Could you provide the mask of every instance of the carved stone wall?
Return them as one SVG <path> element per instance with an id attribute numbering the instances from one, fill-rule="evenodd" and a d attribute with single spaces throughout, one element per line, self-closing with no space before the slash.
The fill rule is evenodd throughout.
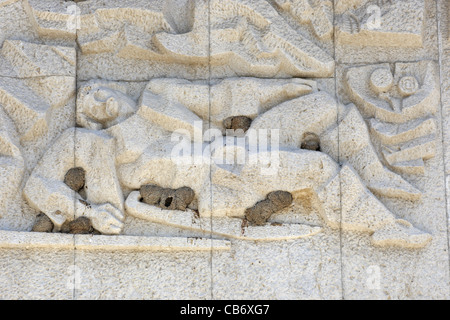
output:
<path id="1" fill-rule="evenodd" d="M 106 1 L 0 0 L 0 299 L 449 299 L 450 261 L 449 248 L 450 182 L 450 8 L 447 0 L 114 0 Z"/>

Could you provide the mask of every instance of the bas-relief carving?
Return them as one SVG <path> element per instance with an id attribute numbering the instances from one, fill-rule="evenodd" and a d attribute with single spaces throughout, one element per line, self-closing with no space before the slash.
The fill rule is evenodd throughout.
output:
<path id="1" fill-rule="evenodd" d="M 120 58 L 144 60 L 176 64 L 201 65 L 209 65 L 218 72 L 217 76 L 243 75 L 265 77 L 273 77 L 278 75 L 326 77 L 333 75 L 334 65 L 333 58 L 316 45 L 295 31 L 277 12 L 268 2 L 251 0 L 237 1 L 231 0 L 206 2 L 202 1 L 184 1 L 178 4 L 174 1 L 167 1 L 164 6 L 156 2 L 146 10 L 126 8 L 98 8 L 94 13 L 81 15 L 82 27 L 78 35 L 78 41 L 83 56 L 111 53 Z M 329 37 L 331 33 L 329 11 L 324 9 L 323 5 L 311 5 L 305 3 L 305 10 L 310 18 L 302 18 L 312 23 L 319 37 Z M 288 10 L 298 7 L 297 3 L 291 7 L 286 3 L 281 5 Z M 181 15 L 173 15 L 175 9 Z M 293 13 L 298 16 L 299 12 L 295 9 Z M 328 22 L 328 26 L 322 27 L 324 22 Z"/>
<path id="2" fill-rule="evenodd" d="M 18 196 L 18 191 L 22 182 L 25 166 L 20 144 L 18 140 L 18 135 L 13 123 L 2 109 L 0 109 L 0 183 L 2 187 L 0 194 L 0 218 L 8 214 L 8 210 L 18 210 L 17 202 L 20 202 L 20 196 Z"/>
<path id="3" fill-rule="evenodd" d="M 316 36 L 320 39 L 328 39 L 332 37 L 333 31 L 333 5 L 332 1 L 304 0 L 275 0 L 275 3 L 281 8 L 286 11 L 302 24 L 307 24 L 311 25 Z"/>
<path id="4" fill-rule="evenodd" d="M 213 223 L 213 235 L 220 237 L 260 240 L 291 239 L 314 235 L 321 230 L 320 226 L 309 226 L 296 223 L 279 223 L 272 219 L 263 227 L 245 225 L 249 208 L 272 192 L 283 190 L 290 193 L 295 201 L 300 201 L 302 193 L 311 190 L 312 202 L 330 227 L 371 232 L 374 244 L 419 247 L 426 245 L 431 239 L 429 235 L 418 230 L 406 221 L 399 219 L 385 207 L 369 189 L 390 196 L 415 199 L 421 195 L 414 187 L 382 165 L 373 149 L 365 122 L 354 106 L 339 106 L 331 96 L 318 90 L 313 81 L 283 80 L 271 85 L 272 80 L 248 79 L 224 79 L 208 89 L 216 94 L 217 100 L 212 99 L 210 109 L 221 115 L 224 101 L 233 101 L 232 97 L 244 95 L 256 83 L 262 83 L 259 96 L 252 91 L 257 104 L 251 103 L 239 110 L 239 114 L 250 117 L 253 121 L 246 135 L 257 129 L 279 129 L 281 149 L 277 153 L 278 166 L 276 174 L 260 175 L 261 165 L 257 160 L 240 165 L 226 165 L 216 161 L 224 153 L 245 153 L 252 149 L 251 145 L 223 145 L 213 150 L 210 162 L 195 163 L 195 155 L 173 157 L 174 146 L 171 132 L 182 129 L 195 135 L 195 120 L 208 122 L 205 112 L 195 101 L 207 100 L 208 88 L 205 84 L 173 79 L 155 79 L 148 84 L 137 104 L 125 95 L 118 84 L 101 81 L 91 81 L 79 90 L 77 124 L 86 128 L 68 129 L 47 152 L 33 171 L 24 189 L 24 195 L 31 205 L 49 217 L 58 232 L 65 223 L 82 216 L 90 217 L 94 229 L 106 234 L 120 234 L 126 214 L 153 222 L 204 233 L 212 232 L 208 226 Z M 140 202 L 143 196 L 136 191 L 149 184 L 175 189 L 188 186 L 195 192 L 194 204 L 185 211 L 169 210 Z M 352 145 L 355 126 L 361 131 L 359 149 L 353 147 L 351 153 L 343 155 L 346 164 L 342 167 L 334 160 L 339 158 L 332 138 L 339 129 L 344 144 L 348 132 Z M 74 167 L 81 167 L 86 171 L 83 192 L 74 192 L 64 181 L 67 172 Z M 320 151 L 300 149 L 305 133 L 312 133 L 320 137 Z M 348 195 L 344 192 L 345 205 L 341 216 L 339 209 L 340 183 L 352 190 Z M 277 103 L 265 100 L 266 86 L 271 86 L 272 93 L 277 93 Z M 206 141 L 191 139 L 189 143 L 200 143 L 203 150 L 211 144 Z M 344 117 L 337 122 L 338 108 L 347 109 Z M 218 125 L 225 116 L 210 119 Z M 248 157 L 260 157 L 265 151 L 258 151 Z M 360 151 L 371 155 L 361 160 Z M 376 179 L 369 178 L 377 172 Z M 266 157 L 273 156 L 269 150 Z M 367 172 L 366 167 L 376 171 Z M 371 213 L 362 211 L 369 208 Z"/>
<path id="5" fill-rule="evenodd" d="M 75 49 L 63 46 L 54 46 L 31 43 L 19 40 L 5 40 L 0 50 L 0 111 L 2 115 L 2 139 L 4 143 L 2 147 L 2 161 L 4 165 L 14 165 L 1 176 L 7 175 L 2 184 L 1 192 L 3 217 L 0 222 L 2 228 L 17 230 L 26 229 L 31 217 L 32 209 L 28 207 L 21 194 L 24 185 L 30 173 L 47 148 L 58 135 L 66 129 L 74 125 L 75 95 L 75 72 L 76 56 Z M 21 153 L 11 152 L 17 148 Z"/>
<path id="6" fill-rule="evenodd" d="M 434 157 L 436 153 L 437 133 L 436 113 L 438 112 L 439 98 L 439 90 L 436 65 L 428 60 L 416 63 L 397 63 L 392 65 L 386 64 L 349 68 L 346 73 L 346 79 L 350 95 L 368 120 L 372 136 L 381 146 L 381 152 L 387 164 L 400 172 L 416 174 L 424 173 L 424 160 Z"/>
<path id="7" fill-rule="evenodd" d="M 423 28 L 425 20 L 425 4 L 424 0 L 353 0 L 349 1 L 345 0 L 341 0 L 336 2 L 337 37 L 341 43 L 349 45 L 360 46 L 403 47 L 422 47 L 423 43 Z"/>
<path id="8" fill-rule="evenodd" d="M 369 232 L 376 246 L 424 247 L 432 237 L 388 210 L 376 196 L 392 197 L 413 201 L 420 199 L 421 192 L 399 175 L 390 170 L 415 174 L 423 172 L 424 162 L 435 153 L 436 75 L 432 63 L 397 63 L 392 75 L 389 64 L 349 69 L 347 83 L 355 105 L 341 106 L 329 95 L 319 90 L 315 81 L 299 79 L 287 80 L 267 80 L 252 78 L 232 78 L 214 81 L 210 87 L 207 82 L 175 79 L 152 79 L 137 102 L 127 96 L 126 89 L 120 83 L 92 80 L 78 90 L 76 121 L 79 127 L 66 130 L 49 147 L 26 181 L 24 197 L 31 206 L 48 216 L 57 232 L 64 228 L 64 223 L 84 216 L 90 219 L 95 230 L 105 234 L 121 234 L 126 215 L 197 232 L 212 233 L 217 237 L 260 240 L 292 239 L 316 235 L 322 227 L 279 222 L 272 216 L 263 227 L 243 224 L 246 210 L 264 200 L 269 193 L 279 190 L 289 191 L 294 201 L 301 201 L 303 193 L 308 192 L 327 226 Z M 125 8 L 103 8 L 81 16 L 82 23 L 77 38 L 83 56 L 112 52 L 125 59 L 151 60 L 197 65 L 228 66 L 239 74 L 273 77 L 277 75 L 331 77 L 335 62 L 326 53 L 294 31 L 268 2 L 230 1 L 211 2 L 211 27 L 207 23 L 207 6 L 201 1 L 157 2 L 148 10 Z M 224 120 L 234 116 L 244 116 L 252 121 L 249 129 L 280 129 L 279 174 L 259 177 L 257 165 L 230 166 L 214 163 L 224 153 L 247 152 L 252 146 L 228 145 L 212 152 L 212 163 L 184 167 L 174 162 L 171 152 L 177 144 L 171 138 L 174 131 L 182 129 L 192 137 L 191 143 L 207 145 L 201 136 L 205 128 L 216 128 L 225 133 Z M 12 40 L 3 44 L 2 55 L 17 77 L 66 75 L 71 77 L 75 60 L 72 48 L 38 45 Z M 1 87 L 4 107 L 19 132 L 12 134 L 21 141 L 34 138 L 44 131 L 53 117 L 45 103 L 29 103 L 26 97 L 33 97 L 33 85 L 23 80 L 7 80 Z M 311 25 L 318 38 L 327 39 L 331 34 L 329 6 L 322 1 L 274 1 L 280 9 L 286 11 L 301 23 Z M 149 183 L 173 189 L 189 186 L 195 193 L 194 203 L 187 211 L 167 210 L 141 202 L 140 188 Z M 407 30 L 367 31 L 359 18 L 357 32 L 341 29 L 351 43 L 357 37 L 401 37 L 408 46 L 421 45 L 420 22 Z M 42 36 L 60 37 L 68 35 L 64 27 L 50 22 L 69 18 L 60 13 L 44 14 L 44 7 L 32 7 L 33 24 Z M 416 5 L 410 13 L 422 22 L 424 4 L 420 1 L 382 2 L 384 19 L 395 16 L 403 5 Z M 64 181 L 68 170 L 82 167 L 85 172 L 83 187 L 74 191 Z M 311 133 L 320 138 L 320 152 L 300 148 L 305 135 Z M 30 53 L 40 49 L 59 63 L 42 65 Z M 25 121 L 20 123 L 9 105 L 23 110 Z M 24 93 L 22 97 L 12 96 L 11 86 Z M 34 101 L 47 100 L 52 91 L 48 91 L 41 97 L 35 97 Z M 180 17 L 169 13 L 177 6 L 182 8 Z M 211 52 L 208 52 L 208 28 L 211 32 Z M 368 113 L 373 117 L 368 126 L 364 120 Z M 358 17 L 358 10 L 349 17 Z M 339 149 L 335 146 L 339 135 Z M 19 156 L 15 161 L 21 165 Z"/>
<path id="9" fill-rule="evenodd" d="M 75 76 L 76 54 L 75 49 L 71 47 L 36 44 L 18 40 L 5 40 L 0 51 L 0 65 L 5 67 L 5 70 L 10 70 L 10 74 L 0 74 L 0 104 L 3 109 L 13 121 L 19 136 L 20 142 L 26 155 L 25 159 L 28 169 L 32 169 L 44 151 L 47 144 L 66 128 L 73 125 L 75 86 Z"/>

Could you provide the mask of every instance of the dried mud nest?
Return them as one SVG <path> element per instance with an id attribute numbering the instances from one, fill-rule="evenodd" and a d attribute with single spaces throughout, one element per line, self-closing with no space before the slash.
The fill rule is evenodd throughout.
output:
<path id="1" fill-rule="evenodd" d="M 253 207 L 246 209 L 245 214 L 245 219 L 252 224 L 258 226 L 264 225 L 273 214 L 291 205 L 293 201 L 293 197 L 291 193 L 284 191 L 275 191 L 268 194 L 265 200 L 263 200 L 255 204 Z"/>
<path id="2" fill-rule="evenodd" d="M 145 185 L 141 187 L 140 192 L 143 202 L 147 204 L 160 207 L 161 209 L 172 210 L 178 210 L 185 211 L 194 199 L 195 193 L 191 188 L 187 187 L 183 187 L 176 189 L 164 188 L 154 185 Z"/>

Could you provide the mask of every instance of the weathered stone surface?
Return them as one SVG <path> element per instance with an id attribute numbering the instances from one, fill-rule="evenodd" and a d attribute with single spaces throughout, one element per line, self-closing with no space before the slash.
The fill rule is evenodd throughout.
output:
<path id="1" fill-rule="evenodd" d="M 358 1 L 361 3 L 365 2 L 365 5 L 358 4 L 356 7 L 351 1 L 339 1 L 340 5 L 337 10 L 343 13 L 338 16 L 338 41 L 343 44 L 350 44 L 360 46 L 416 47 L 422 47 L 423 43 L 423 27 L 425 19 L 425 2 L 422 0 L 410 0 L 408 1 L 380 1 L 376 2 L 368 1 Z"/>
<path id="2" fill-rule="evenodd" d="M 442 105 L 442 114 L 443 118 L 442 123 L 443 136 L 444 146 L 443 144 L 444 152 L 445 179 L 447 202 L 447 217 L 450 212 L 450 201 L 449 197 L 450 191 L 450 125 L 450 77 L 448 76 L 450 72 L 450 50 L 441 50 L 441 77 L 442 75 L 441 83 L 441 87 L 442 95 L 441 99 Z M 447 25 L 450 16 L 447 11 Z M 448 12 L 449 7 L 447 2 L 447 10 Z M 442 33 L 445 35 L 445 32 Z"/>
<path id="3" fill-rule="evenodd" d="M 379 212 L 389 210 L 395 222 L 380 226 L 376 232 L 342 230 L 342 246 L 344 295 L 349 299 L 407 299 L 411 297 L 447 297 L 447 285 L 439 286 L 434 291 L 427 285 L 428 281 L 448 281 L 448 261 L 447 257 L 448 235 L 439 225 L 447 222 L 445 205 L 440 199 L 446 198 L 443 171 L 442 153 L 444 146 L 440 143 L 443 126 L 440 110 L 440 95 L 443 73 L 438 71 L 439 58 L 434 54 L 439 52 L 436 27 L 435 2 L 424 1 L 427 10 L 424 24 L 431 26 L 423 34 L 423 47 L 415 49 L 406 49 L 400 54 L 395 47 L 387 49 L 371 48 L 377 57 L 363 49 L 357 51 L 338 44 L 336 60 L 350 63 L 340 66 L 337 73 L 338 98 L 345 103 L 354 103 L 368 127 L 374 153 L 384 167 L 390 169 L 420 193 L 420 200 L 407 200 L 403 197 L 391 197 L 387 194 L 396 194 L 393 190 L 381 193 L 367 184 L 367 188 L 376 194 L 379 204 L 370 206 Z M 342 188 L 343 219 L 346 211 L 351 213 L 350 200 L 353 193 Z M 341 155 L 351 149 L 352 144 L 343 144 L 343 132 L 339 131 Z M 371 76 L 378 69 L 384 69 L 387 81 L 378 76 L 379 82 L 372 81 Z M 432 275 L 416 269 L 420 264 L 420 270 L 433 265 L 438 266 Z M 410 248 L 399 252 L 395 258 L 390 248 L 399 247 Z M 406 273 L 414 275 L 408 280 L 398 274 L 399 267 Z M 414 254 L 417 250 L 417 241 L 422 242 L 419 256 Z M 334 184 L 344 187 L 341 170 L 341 179 Z M 369 243 L 373 245 L 370 249 L 363 248 Z M 366 76 L 362 73 L 355 75 L 362 70 L 366 70 Z M 381 262 L 391 257 L 390 263 Z M 370 109 L 371 105 L 383 109 Z M 398 63 L 405 60 L 406 55 L 408 63 Z M 336 220 L 344 225 L 339 216 Z M 387 117 L 386 110 L 392 114 Z M 406 104 L 409 98 L 412 104 Z M 423 52 L 428 51 L 428 58 Z M 381 210 L 380 204 L 386 209 Z"/>
<path id="4" fill-rule="evenodd" d="M 14 76 L 18 78 L 53 76 L 75 76 L 76 60 L 76 51 L 73 47 L 57 46 L 52 46 L 37 44 L 16 40 L 4 40 L 1 52 L 1 59 L 10 64 L 15 72 Z"/>
<path id="5" fill-rule="evenodd" d="M 78 299 L 131 298 L 148 299 L 450 299 L 449 212 L 450 174 L 449 3 L 443 0 L 112 0 L 106 1 L 0 0 L 0 299 L 49 298 Z"/>
<path id="6" fill-rule="evenodd" d="M 439 56 L 437 41 L 436 1 L 422 0 L 388 1 L 360 0 L 341 1 L 335 0 L 336 4 L 336 60 L 340 63 L 368 64 L 388 62 L 394 63 L 399 61 L 438 60 Z"/>

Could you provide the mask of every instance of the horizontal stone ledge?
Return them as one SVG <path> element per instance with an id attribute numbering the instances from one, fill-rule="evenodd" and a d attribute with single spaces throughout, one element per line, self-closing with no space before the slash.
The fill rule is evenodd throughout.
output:
<path id="1" fill-rule="evenodd" d="M 284 223 L 269 219 L 269 222 L 262 226 L 243 225 L 243 218 L 223 217 L 200 217 L 193 211 L 189 209 L 185 211 L 160 209 L 161 208 L 141 202 L 142 197 L 138 191 L 132 191 L 126 200 L 125 205 L 128 214 L 136 218 L 149 221 L 155 223 L 186 230 L 196 233 L 207 234 L 223 239 L 232 239 L 250 241 L 278 241 L 302 239 L 314 236 L 323 231 L 323 227 L 296 223 Z"/>
<path id="2" fill-rule="evenodd" d="M 37 249 L 41 248 L 54 249 L 100 250 L 129 251 L 199 251 L 222 250 L 230 250 L 231 246 L 230 241 L 222 240 L 213 240 L 205 238 L 163 237 L 129 236 L 85 235 L 58 234 L 52 233 L 24 232 L 8 231 L 0 230 L 0 248 L 10 248 Z"/>

